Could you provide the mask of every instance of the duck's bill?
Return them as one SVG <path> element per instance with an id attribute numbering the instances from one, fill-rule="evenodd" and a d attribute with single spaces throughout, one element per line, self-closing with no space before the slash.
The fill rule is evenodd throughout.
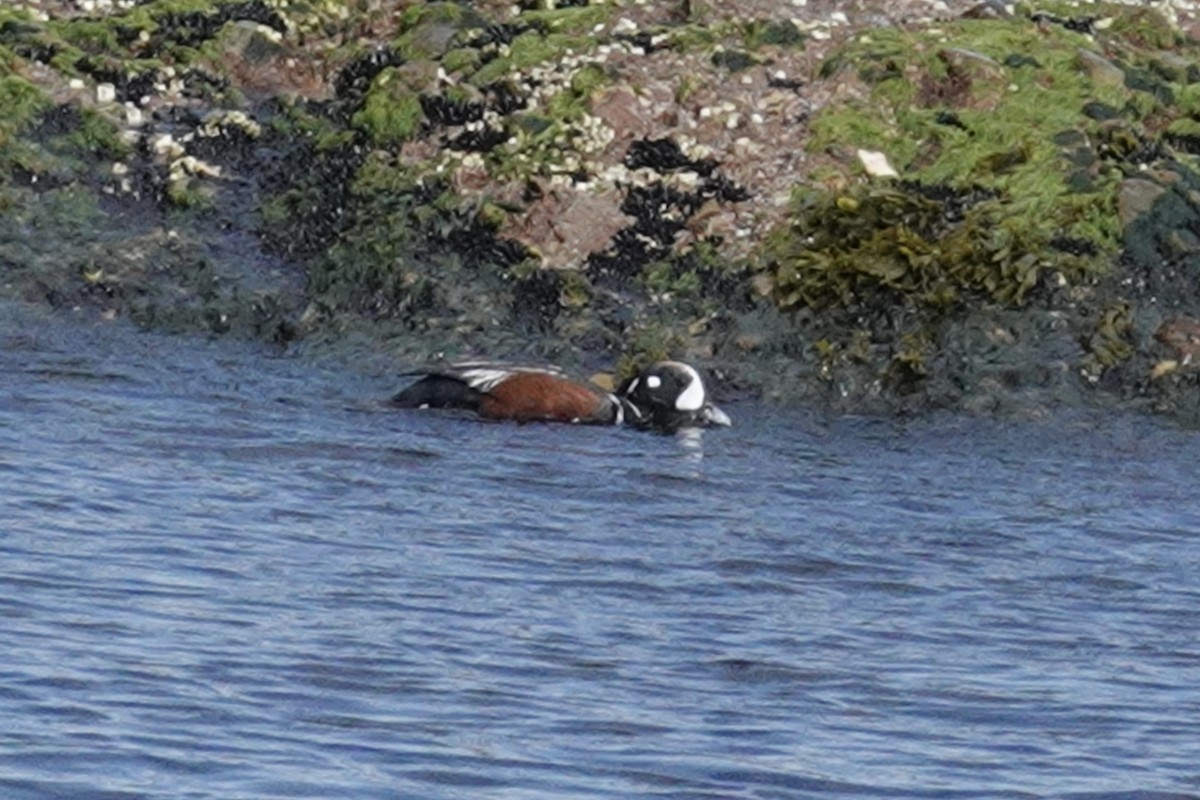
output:
<path id="1" fill-rule="evenodd" d="M 723 411 L 717 407 L 712 405 L 705 405 L 701 412 L 701 416 L 703 420 L 707 425 L 718 426 L 732 426 L 732 419 Z"/>

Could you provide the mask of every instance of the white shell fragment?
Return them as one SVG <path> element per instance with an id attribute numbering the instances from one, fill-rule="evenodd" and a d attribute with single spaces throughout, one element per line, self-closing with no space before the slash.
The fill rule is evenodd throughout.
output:
<path id="1" fill-rule="evenodd" d="M 899 177 L 896 171 L 892 166 L 883 152 L 858 149 L 857 155 L 866 172 L 873 177 Z"/>

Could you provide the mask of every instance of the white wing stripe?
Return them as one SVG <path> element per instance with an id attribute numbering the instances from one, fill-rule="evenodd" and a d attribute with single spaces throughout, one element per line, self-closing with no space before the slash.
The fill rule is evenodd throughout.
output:
<path id="1" fill-rule="evenodd" d="M 461 376 L 470 388 L 486 393 L 490 391 L 497 385 L 514 374 L 514 370 L 502 369 L 477 368 L 479 369 L 468 369 L 461 372 Z"/>

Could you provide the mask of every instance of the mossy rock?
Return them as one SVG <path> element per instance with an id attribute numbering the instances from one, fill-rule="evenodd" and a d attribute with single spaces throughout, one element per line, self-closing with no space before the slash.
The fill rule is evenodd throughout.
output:
<path id="1" fill-rule="evenodd" d="M 853 307 L 908 307 L 924 312 L 944 312 L 973 299 L 1019 306 L 1044 273 L 1052 269 L 1078 280 L 1090 267 L 1085 258 L 1067 255 L 1051 257 L 1047 232 L 1022 226 L 1006 213 L 1007 200 L 980 190 L 960 190 L 911 184 L 897 187 L 858 187 L 841 194 L 802 192 L 798 198 L 793 223 L 772 233 L 764 249 L 764 264 L 771 295 L 781 308 L 806 307 L 817 311 Z"/>
<path id="2" fill-rule="evenodd" d="M 1200 114 L 1200 96 L 1186 84 L 1172 82 L 1152 65 L 1163 61 L 1162 18 L 1155 12 L 1111 4 L 1087 6 L 1087 14 L 1107 19 L 1106 25 L 1064 16 L 1048 23 L 1046 15 L 1079 13 L 1077 6 L 1051 6 L 1035 20 L 957 20 L 926 30 L 872 29 L 833 53 L 821 68 L 823 76 L 859 84 L 858 100 L 828 106 L 814 118 L 811 149 L 852 156 L 855 150 L 883 151 L 910 185 L 950 187 L 956 191 L 979 190 L 993 195 L 967 212 L 959 225 L 935 224 L 939 210 L 910 190 L 873 189 L 840 197 L 808 193 L 797 207 L 795 225 L 777 233 L 769 244 L 774 297 L 783 307 L 849 305 L 885 289 L 898 302 L 929 308 L 957 302 L 964 294 L 1002 303 L 1020 303 L 1039 275 L 1055 269 L 1072 281 L 1092 279 L 1104 272 L 1122 244 L 1115 197 L 1122 179 L 1162 153 L 1140 122 Z M 1192 125 L 1180 121 L 1168 127 L 1167 141 L 1191 141 Z M 844 247 L 823 226 L 831 226 L 853 244 Z M 843 185 L 856 176 L 846 173 L 833 183 Z"/>
<path id="3" fill-rule="evenodd" d="M 399 75 L 396 68 L 390 67 L 380 72 L 375 78 L 364 100 L 362 108 L 353 116 L 353 124 L 366 132 L 376 144 L 385 145 L 399 143 L 417 135 L 425 118 L 420 97 Z"/>

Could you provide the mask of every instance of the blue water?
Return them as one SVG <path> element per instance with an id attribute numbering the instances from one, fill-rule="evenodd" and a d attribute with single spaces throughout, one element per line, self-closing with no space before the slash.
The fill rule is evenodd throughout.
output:
<path id="1" fill-rule="evenodd" d="M 1200 796 L 1200 526 L 1195 436 L 1144 417 L 1076 413 L 1017 423 L 948 415 L 916 421 L 836 420 L 745 403 L 728 406 L 737 427 L 679 439 L 616 429 L 501 425 L 391 410 L 378 402 L 401 384 L 390 376 L 230 344 L 175 338 L 0 306 L 0 799 L 363 798 L 1156 798 Z"/>

